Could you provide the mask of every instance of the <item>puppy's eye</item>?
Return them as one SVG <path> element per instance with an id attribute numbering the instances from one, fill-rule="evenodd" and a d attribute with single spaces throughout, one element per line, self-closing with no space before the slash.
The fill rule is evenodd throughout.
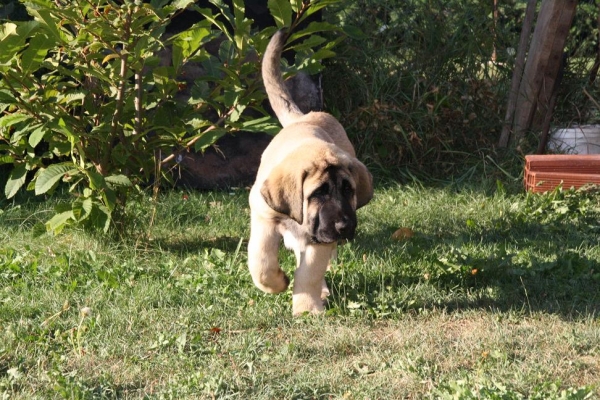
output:
<path id="1" fill-rule="evenodd" d="M 324 183 L 315 190 L 312 194 L 312 196 L 324 196 L 328 194 L 329 194 L 329 185 L 328 183 Z"/>
<path id="2" fill-rule="evenodd" d="M 346 195 L 350 195 L 353 194 L 354 190 L 352 187 L 352 186 L 349 181 L 344 180 L 342 183 L 342 193 Z"/>

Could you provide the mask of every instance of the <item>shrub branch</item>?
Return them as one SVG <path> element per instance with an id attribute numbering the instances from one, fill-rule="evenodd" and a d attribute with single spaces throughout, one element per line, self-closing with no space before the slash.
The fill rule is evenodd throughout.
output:
<path id="1" fill-rule="evenodd" d="M 229 109 L 227 113 L 220 117 L 218 121 L 217 121 L 209 127 L 201 134 L 195 137 L 189 141 L 185 144 L 184 149 L 188 149 L 192 146 L 203 136 L 207 133 L 215 129 L 220 125 L 232 114 L 235 109 L 235 105 Z M 164 159 L 165 160 L 160 161 L 161 165 L 173 160 L 177 154 L 179 154 L 183 149 L 173 153 Z"/>

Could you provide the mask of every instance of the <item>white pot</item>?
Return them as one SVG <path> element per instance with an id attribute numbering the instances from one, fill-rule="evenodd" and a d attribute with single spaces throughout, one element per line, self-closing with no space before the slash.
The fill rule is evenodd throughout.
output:
<path id="1" fill-rule="evenodd" d="M 570 154 L 600 154 L 600 125 L 582 125 L 569 128 L 563 128 L 555 130 L 551 135 L 548 145 L 549 150 Z"/>

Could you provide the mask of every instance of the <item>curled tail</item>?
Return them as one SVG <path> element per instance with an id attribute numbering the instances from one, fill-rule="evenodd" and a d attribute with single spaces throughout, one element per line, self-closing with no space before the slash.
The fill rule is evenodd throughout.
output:
<path id="1" fill-rule="evenodd" d="M 304 114 L 295 103 L 284 84 L 280 67 L 281 54 L 286 40 L 286 30 L 278 30 L 271 39 L 265 52 L 262 62 L 262 76 L 266 91 L 272 108 L 283 127 L 292 123 Z"/>

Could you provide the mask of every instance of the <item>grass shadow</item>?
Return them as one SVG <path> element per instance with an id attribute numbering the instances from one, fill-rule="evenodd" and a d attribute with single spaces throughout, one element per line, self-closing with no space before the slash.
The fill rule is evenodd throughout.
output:
<path id="1" fill-rule="evenodd" d="M 426 309 L 443 309 L 451 312 L 470 309 L 498 310 L 504 312 L 518 310 L 556 314 L 566 319 L 594 317 L 600 314 L 600 271 L 597 227 L 582 221 L 573 224 L 568 220 L 549 222 L 523 221 L 520 215 L 514 214 L 491 220 L 492 229 L 477 229 L 466 225 L 450 234 L 436 235 L 414 232 L 414 236 L 395 242 L 390 238 L 397 227 L 389 223 L 380 225 L 377 230 L 361 234 L 356 243 L 359 249 L 353 253 L 364 253 L 364 257 L 386 260 L 374 270 L 358 265 L 353 279 L 343 279 L 338 283 L 333 275 L 329 277 L 333 298 L 339 298 L 348 304 L 362 304 L 377 315 L 385 315 L 389 312 Z M 361 263 L 356 254 L 351 254 L 343 262 L 352 265 Z"/>
<path id="2" fill-rule="evenodd" d="M 238 237 L 221 236 L 208 239 L 199 239 L 196 237 L 184 238 L 180 237 L 176 238 L 160 238 L 153 240 L 153 246 L 161 250 L 183 256 L 200 251 L 199 250 L 216 248 L 225 252 L 235 252 L 242 241 L 241 248 L 245 250 L 247 243 L 247 239 Z"/>

